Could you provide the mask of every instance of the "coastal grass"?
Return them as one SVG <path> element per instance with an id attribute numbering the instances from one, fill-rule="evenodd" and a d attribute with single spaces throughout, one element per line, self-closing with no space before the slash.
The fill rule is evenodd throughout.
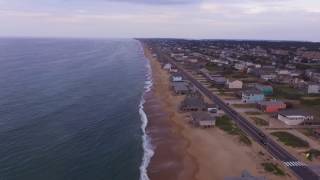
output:
<path id="1" fill-rule="evenodd" d="M 265 171 L 272 173 L 275 175 L 280 176 L 285 176 L 285 172 L 276 164 L 271 163 L 267 162 L 265 163 L 260 164 L 263 166 Z"/>
<path id="2" fill-rule="evenodd" d="M 261 118 L 257 117 L 251 117 L 249 118 L 253 119 L 255 124 L 259 126 L 269 126 L 269 122 Z"/>
<path id="3" fill-rule="evenodd" d="M 298 90 L 288 86 L 280 85 L 276 85 L 272 88 L 274 88 L 274 97 L 278 98 L 282 98 L 294 100 L 300 100 L 303 95 L 303 93 L 299 91 Z"/>
<path id="4" fill-rule="evenodd" d="M 245 113 L 245 114 L 250 115 L 261 115 L 263 113 L 256 111 L 248 111 L 246 112 Z"/>
<path id="5" fill-rule="evenodd" d="M 320 155 L 320 151 L 316 149 L 311 149 L 305 152 L 306 156 L 307 159 L 311 161 L 315 158 L 318 158 Z"/>
<path id="6" fill-rule="evenodd" d="M 253 144 L 252 143 L 248 136 L 244 133 L 234 124 L 228 116 L 224 115 L 224 116 L 217 118 L 216 122 L 216 126 L 222 130 L 226 132 L 231 135 L 237 135 L 239 138 L 239 142 L 243 143 L 244 144 L 249 146 Z"/>
<path id="7" fill-rule="evenodd" d="M 277 131 L 279 132 L 273 132 L 270 134 L 278 138 L 278 140 L 285 144 L 285 145 L 297 148 L 307 148 L 309 147 L 309 143 L 307 141 L 303 140 L 300 138 L 290 133 L 282 131 Z"/>
<path id="8" fill-rule="evenodd" d="M 311 106 L 316 106 L 320 105 L 320 98 L 316 98 L 312 99 L 301 99 L 300 101 L 302 105 Z"/>

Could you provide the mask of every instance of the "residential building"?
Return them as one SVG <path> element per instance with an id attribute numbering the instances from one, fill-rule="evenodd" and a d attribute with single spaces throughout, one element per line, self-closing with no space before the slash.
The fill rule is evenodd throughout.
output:
<path id="1" fill-rule="evenodd" d="M 226 84 L 227 88 L 232 89 L 242 89 L 243 83 L 242 81 L 238 80 L 231 81 L 227 80 Z"/>
<path id="2" fill-rule="evenodd" d="M 308 84 L 307 87 L 307 93 L 310 94 L 319 94 L 320 92 L 320 84 L 311 83 L 313 84 Z"/>
<path id="3" fill-rule="evenodd" d="M 172 64 L 168 63 L 166 63 L 163 67 L 164 70 L 169 70 L 170 71 L 172 67 Z"/>
<path id="4" fill-rule="evenodd" d="M 187 94 L 191 91 L 187 83 L 182 81 L 180 82 L 173 82 L 172 85 L 173 91 L 176 93 L 174 94 L 181 95 Z"/>
<path id="5" fill-rule="evenodd" d="M 265 97 L 263 93 L 255 89 L 251 89 L 251 90 L 242 91 L 241 94 L 241 100 L 246 103 L 256 103 L 264 100 Z"/>
<path id="6" fill-rule="evenodd" d="M 210 113 L 203 111 L 199 112 L 196 112 L 192 113 L 191 117 L 192 119 L 192 124 L 194 124 L 196 126 L 204 128 L 208 128 L 213 127 L 215 126 L 216 118 L 217 117 L 212 116 Z"/>
<path id="7" fill-rule="evenodd" d="M 266 81 L 269 81 L 275 79 L 277 77 L 276 74 L 266 73 L 265 74 L 261 74 L 260 77 L 262 79 Z"/>
<path id="8" fill-rule="evenodd" d="M 194 95 L 190 95 L 186 96 L 184 100 L 182 101 L 180 105 L 180 109 L 183 111 L 206 111 L 207 107 L 202 96 L 203 95 L 196 94 Z"/>
<path id="9" fill-rule="evenodd" d="M 224 86 L 226 83 L 226 79 L 224 77 L 220 76 L 213 76 L 212 78 L 211 76 L 211 81 L 214 85 L 219 86 Z"/>
<path id="10" fill-rule="evenodd" d="M 183 77 L 182 74 L 178 73 L 174 73 L 173 75 L 172 73 L 171 80 L 173 82 L 179 82 L 183 81 Z"/>
<path id="11" fill-rule="evenodd" d="M 286 104 L 284 102 L 280 101 L 262 101 L 257 103 L 257 107 L 264 112 L 272 113 L 274 112 L 278 112 L 278 111 L 286 108 Z"/>
<path id="12" fill-rule="evenodd" d="M 273 90 L 272 86 L 268 85 L 257 84 L 256 83 L 255 88 L 261 92 L 265 95 L 267 96 L 268 95 L 272 95 L 273 94 Z"/>
<path id="13" fill-rule="evenodd" d="M 304 111 L 302 111 L 298 109 L 286 109 L 288 110 L 283 110 L 278 113 L 278 119 L 288 125 L 299 125 L 303 123 L 307 123 L 307 121 L 313 121 L 314 119 L 314 117 L 308 113 Z"/>

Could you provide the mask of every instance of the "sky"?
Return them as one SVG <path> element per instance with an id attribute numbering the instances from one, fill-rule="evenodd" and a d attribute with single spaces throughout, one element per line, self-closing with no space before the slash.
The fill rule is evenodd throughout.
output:
<path id="1" fill-rule="evenodd" d="M 18 36 L 29 37 L 73 37 L 96 38 L 123 38 L 144 37 L 173 38 L 204 39 L 222 39 L 287 40 L 320 41 L 320 0 L 0 0 L 0 36 L 9 36 L 14 37 Z"/>

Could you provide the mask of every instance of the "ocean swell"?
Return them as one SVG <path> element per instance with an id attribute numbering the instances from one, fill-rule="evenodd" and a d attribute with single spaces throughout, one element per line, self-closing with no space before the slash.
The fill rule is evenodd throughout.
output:
<path id="1" fill-rule="evenodd" d="M 149 63 L 148 62 L 146 66 L 147 68 L 147 72 L 145 84 L 144 88 L 144 92 L 141 99 L 139 107 L 139 113 L 141 118 L 142 124 L 141 128 L 143 133 L 142 138 L 143 144 L 142 144 L 144 152 L 143 154 L 142 163 L 140 167 L 140 180 L 149 180 L 149 178 L 147 174 L 147 168 L 154 153 L 150 137 L 147 135 L 146 130 L 146 126 L 147 128 L 148 121 L 146 113 L 144 111 L 144 106 L 145 101 L 144 97 L 146 93 L 150 91 L 153 83 L 152 80 L 152 75 L 151 68 Z"/>

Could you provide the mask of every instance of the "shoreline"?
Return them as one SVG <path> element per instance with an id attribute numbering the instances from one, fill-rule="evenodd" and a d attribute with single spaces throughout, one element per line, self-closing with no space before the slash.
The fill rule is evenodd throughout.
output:
<path id="1" fill-rule="evenodd" d="M 190 113 L 182 113 L 178 111 L 179 102 L 185 97 L 181 96 L 175 96 L 169 88 L 169 73 L 163 70 L 160 64 L 147 47 L 142 44 L 146 58 L 149 62 L 152 69 L 153 80 L 154 84 L 146 100 L 146 112 L 149 118 L 149 123 L 147 130 L 151 137 L 152 145 L 155 147 L 153 156 L 148 167 L 148 174 L 151 180 L 161 180 L 166 179 L 171 180 L 202 180 L 223 179 L 228 176 L 240 176 L 242 171 L 247 170 L 252 174 L 256 176 L 265 176 L 267 179 L 280 180 L 296 179 L 290 175 L 282 177 L 265 172 L 260 163 L 273 158 L 255 143 L 251 147 L 239 143 L 237 138 L 227 134 L 218 128 L 209 129 L 205 130 L 192 127 L 187 122 L 187 115 Z M 262 158 L 260 152 L 266 153 Z"/>

